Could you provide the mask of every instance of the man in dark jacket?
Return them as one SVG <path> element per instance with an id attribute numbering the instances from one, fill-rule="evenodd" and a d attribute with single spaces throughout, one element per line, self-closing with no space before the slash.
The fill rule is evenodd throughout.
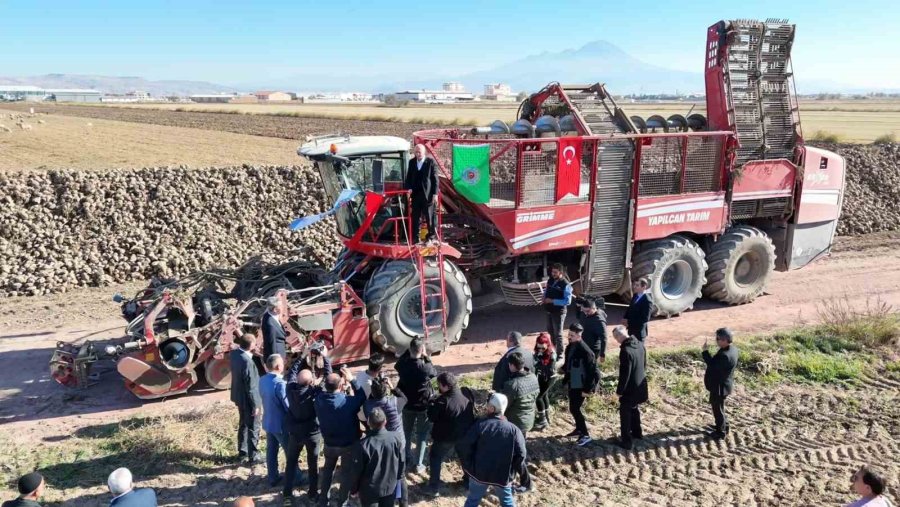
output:
<path id="1" fill-rule="evenodd" d="M 463 507 L 477 507 L 489 488 L 493 487 L 500 500 L 500 504 L 505 507 L 515 506 L 512 484 L 515 475 L 525 468 L 527 458 L 524 435 L 517 427 L 506 420 L 503 416 L 507 403 L 506 397 L 499 393 L 493 393 L 488 401 L 486 417 L 478 420 L 460 441 L 457 447 L 464 471 L 470 478 L 467 498 Z"/>
<path id="2" fill-rule="evenodd" d="M 616 392 L 620 402 L 620 422 L 621 438 L 618 445 L 625 449 L 632 449 L 634 439 L 642 439 L 643 435 L 641 426 L 639 405 L 648 400 L 648 385 L 646 375 L 646 351 L 642 342 L 629 335 L 624 327 L 619 326 L 614 329 L 613 336 L 620 345 L 620 363 L 618 383 Z"/>
<path id="3" fill-rule="evenodd" d="M 641 278 L 633 282 L 632 287 L 633 295 L 630 303 L 623 317 L 623 323 L 626 327 L 629 335 L 634 337 L 643 342 L 648 335 L 648 322 L 650 321 L 652 310 L 652 301 L 646 291 L 649 287 L 649 281 L 645 278 Z"/>
<path id="4" fill-rule="evenodd" d="M 563 382 L 568 388 L 569 409 L 575 421 L 575 429 L 566 436 L 577 437 L 576 445 L 585 446 L 592 441 L 582 409 L 585 399 L 595 392 L 600 380 L 600 374 L 594 353 L 582 339 L 583 329 L 580 324 L 575 323 L 570 326 L 568 336 L 568 344 L 565 350 L 563 369 Z"/>
<path id="5" fill-rule="evenodd" d="M 288 401 L 288 411 L 285 424 L 288 435 L 288 443 L 286 451 L 286 468 L 283 495 L 287 498 L 292 498 L 300 451 L 305 448 L 307 461 L 309 484 L 308 494 L 311 501 L 319 500 L 318 485 L 318 458 L 322 451 L 323 443 L 314 403 L 317 396 L 323 392 L 321 387 L 315 383 L 315 379 L 311 370 L 298 368 L 297 372 L 292 371 L 287 380 L 286 392 Z M 329 375 L 331 374 L 329 363 Z"/>
<path id="6" fill-rule="evenodd" d="M 442 372 L 437 378 L 440 395 L 431 401 L 428 408 L 428 417 L 432 425 L 432 444 L 430 456 L 430 477 L 425 493 L 433 498 L 439 496 L 442 483 L 440 476 L 443 463 L 454 448 L 459 439 L 467 432 L 474 422 L 474 394 L 468 389 L 459 387 L 456 377 L 451 372 Z"/>
<path id="7" fill-rule="evenodd" d="M 556 350 L 563 350 L 562 337 L 568 306 L 571 302 L 573 289 L 565 274 L 565 266 L 559 262 L 552 265 L 544 294 L 543 305 L 547 315 L 547 330 L 551 336 Z"/>
<path id="8" fill-rule="evenodd" d="M 603 302 L 602 298 L 597 299 L 591 298 L 581 299 L 581 315 L 579 322 L 583 328 L 582 339 L 591 349 L 594 354 L 600 362 L 605 361 L 605 355 L 607 336 L 607 317 L 605 311 L 599 307 Z"/>
<path id="9" fill-rule="evenodd" d="M 371 412 L 368 417 L 369 434 L 354 446 L 352 469 L 350 473 L 351 492 L 358 493 L 361 507 L 394 507 L 398 482 L 404 480 L 404 451 L 401 438 L 397 433 L 385 430 L 386 417 L 383 411 L 376 407 Z"/>
<path id="10" fill-rule="evenodd" d="M 411 200 L 410 213 L 413 237 L 418 241 L 420 222 L 424 217 L 428 232 L 426 239 L 430 240 L 435 238 L 435 223 L 439 189 L 437 169 L 433 160 L 426 155 L 426 147 L 418 143 L 415 147 L 415 157 L 409 161 L 404 188 L 411 191 Z"/>
<path id="11" fill-rule="evenodd" d="M 417 337 L 412 340 L 408 349 L 397 361 L 394 367 L 399 376 L 398 387 L 408 399 L 402 410 L 402 421 L 404 433 L 406 440 L 406 465 L 414 468 L 417 473 L 425 472 L 424 458 L 430 426 L 427 415 L 428 404 L 433 394 L 432 379 L 437 375 L 434 367 L 425 352 L 425 344 L 423 338 Z M 412 446 L 414 440 L 417 446 L 417 454 L 412 456 Z"/>
<path id="12" fill-rule="evenodd" d="M 3 502 L 2 507 L 41 507 L 37 501 L 43 494 L 45 487 L 45 482 L 43 476 L 37 472 L 32 472 L 19 478 L 17 482 L 17 488 L 20 495 L 15 499 Z"/>
<path id="13" fill-rule="evenodd" d="M 730 430 L 725 411 L 725 403 L 727 396 L 731 394 L 733 387 L 733 374 L 738 362 L 739 350 L 732 344 L 733 336 L 730 330 L 726 328 L 721 328 L 716 331 L 716 342 L 719 349 L 715 355 L 711 355 L 708 349 L 708 343 L 704 342 L 702 353 L 703 359 L 707 366 L 704 378 L 704 384 L 710 394 L 709 398 L 715 421 L 715 430 L 709 435 L 716 439 L 723 438 Z"/>
<path id="14" fill-rule="evenodd" d="M 238 446 L 238 459 L 247 459 L 252 463 L 261 462 L 261 457 L 258 451 L 258 445 L 260 430 L 262 402 L 259 391 L 259 374 L 250 351 L 255 343 L 254 335 L 247 333 L 234 340 L 239 347 L 230 352 L 231 382 L 231 401 L 235 403 L 239 411 Z"/>
<path id="15" fill-rule="evenodd" d="M 285 329 L 278 316 L 277 309 L 280 300 L 274 296 L 267 299 L 267 310 L 263 315 L 261 323 L 261 328 L 263 339 L 263 357 L 267 358 L 274 353 L 282 356 L 282 358 L 286 358 L 286 334 Z"/>
<path id="16" fill-rule="evenodd" d="M 507 349 L 495 367 L 492 382 L 492 390 L 496 392 L 501 392 L 506 382 L 510 378 L 509 361 L 510 354 L 517 353 L 522 354 L 525 359 L 525 371 L 534 372 L 534 360 L 533 355 L 522 346 L 523 342 L 523 337 L 521 333 L 516 331 L 512 331 L 507 335 L 506 342 Z"/>
<path id="17" fill-rule="evenodd" d="M 315 399 L 314 404 L 325 446 L 324 450 L 325 460 L 322 477 L 320 505 L 327 505 L 335 468 L 339 459 L 341 462 L 340 483 L 337 504 L 342 505 L 349 496 L 349 484 L 347 474 L 350 468 L 353 446 L 358 442 L 360 435 L 357 413 L 365 401 L 367 396 L 350 371 L 344 367 L 339 374 L 332 374 L 325 377 L 325 392 L 318 395 Z M 353 397 L 341 392 L 342 379 L 349 381 L 354 393 Z"/>

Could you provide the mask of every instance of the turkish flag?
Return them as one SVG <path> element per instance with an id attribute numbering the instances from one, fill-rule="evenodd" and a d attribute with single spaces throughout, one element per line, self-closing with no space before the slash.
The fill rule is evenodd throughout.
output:
<path id="1" fill-rule="evenodd" d="M 557 180 L 555 200 L 559 201 L 569 194 L 575 196 L 579 195 L 581 176 L 582 140 L 580 137 L 565 137 L 559 139 L 557 155 Z"/>

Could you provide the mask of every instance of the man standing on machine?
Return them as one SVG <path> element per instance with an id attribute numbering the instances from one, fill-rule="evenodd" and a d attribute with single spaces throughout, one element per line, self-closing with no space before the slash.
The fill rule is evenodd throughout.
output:
<path id="1" fill-rule="evenodd" d="M 425 241 L 431 241 L 435 239 L 436 215 L 438 200 L 438 179 L 434 161 L 426 156 L 426 149 L 424 145 L 418 143 L 415 147 L 415 157 L 409 161 L 404 188 L 411 191 L 410 211 L 413 238 L 418 242 L 419 236 L 420 221 L 424 218 L 428 231 Z"/>

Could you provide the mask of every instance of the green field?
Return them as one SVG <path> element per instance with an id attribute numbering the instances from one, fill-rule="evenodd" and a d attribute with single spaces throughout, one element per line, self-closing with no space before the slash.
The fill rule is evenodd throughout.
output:
<path id="1" fill-rule="evenodd" d="M 401 121 L 419 123 L 435 122 L 468 125 L 484 125 L 498 119 L 509 122 L 514 120 L 518 105 L 514 103 L 450 105 L 409 105 L 402 107 L 390 107 L 379 105 L 285 103 L 281 104 L 142 104 L 114 105 L 120 107 L 250 114 L 287 115 L 336 118 Z M 891 134 L 900 139 L 900 100 L 872 100 L 811 101 L 801 102 L 800 114 L 804 135 L 810 139 L 818 132 L 835 134 L 843 142 L 868 143 L 881 136 Z M 630 115 L 638 115 L 645 118 L 655 114 L 666 116 L 673 114 L 705 113 L 705 103 L 650 102 L 633 103 L 621 101 L 619 105 Z"/>

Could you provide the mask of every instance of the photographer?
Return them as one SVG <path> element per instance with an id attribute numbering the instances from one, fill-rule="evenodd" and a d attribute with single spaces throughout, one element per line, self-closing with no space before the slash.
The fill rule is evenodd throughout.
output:
<path id="1" fill-rule="evenodd" d="M 583 297 L 575 300 L 581 310 L 579 318 L 579 322 L 583 328 L 582 337 L 583 341 L 589 346 L 599 362 L 604 362 L 607 338 L 607 316 L 605 312 L 605 303 L 602 297 Z"/>
<path id="2" fill-rule="evenodd" d="M 288 383 L 297 381 L 297 376 L 301 370 L 310 370 L 315 379 L 322 379 L 331 374 L 333 370 L 325 344 L 320 340 L 308 345 L 293 362 L 287 374 L 286 380 Z"/>

